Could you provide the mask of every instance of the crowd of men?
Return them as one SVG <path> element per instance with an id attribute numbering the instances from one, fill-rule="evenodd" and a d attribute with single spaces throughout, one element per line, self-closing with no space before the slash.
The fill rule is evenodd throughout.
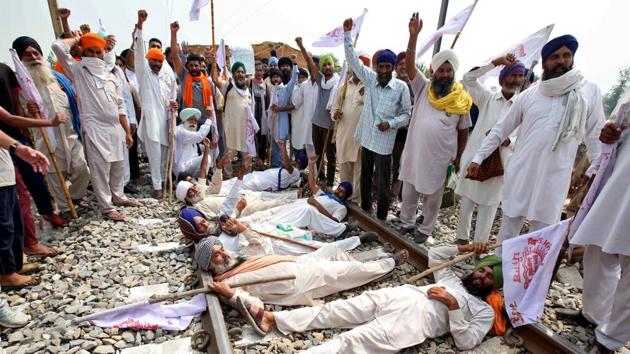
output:
<path id="1" fill-rule="evenodd" d="M 139 10 L 131 47 L 117 52 L 115 37 L 83 27 L 73 32 L 69 25 L 70 10 L 59 9 L 65 33 L 51 45 L 58 62 L 53 69 L 45 62 L 40 44 L 26 35 L 15 39 L 13 47 L 41 97 L 41 106 L 27 98 L 10 67 L 0 63 L 0 164 L 0 228 L 0 286 L 17 289 L 40 283 L 25 256 L 56 256 L 61 250 L 38 243 L 30 202 L 31 196 L 40 215 L 57 227 L 66 227 L 73 204 L 81 212 L 90 206 L 86 197 L 89 184 L 104 220 L 126 221 L 118 207 L 139 207 L 142 203 L 125 195 L 137 193 L 141 183 L 150 183 L 155 199 L 164 199 L 168 178 L 176 178 L 175 197 L 185 204 L 177 218 L 184 237 L 196 243 L 195 261 L 215 277 L 214 290 L 244 315 L 261 334 L 275 327 L 283 333 L 333 327 L 353 328 L 309 352 L 394 352 L 450 332 L 460 350 L 478 346 L 489 331 L 498 334 L 506 331 L 502 308 L 495 300 L 502 285 L 501 259 L 494 255 L 482 258 L 472 273 L 460 280 L 447 268 L 436 274 L 437 285 L 418 287 L 410 285 L 367 292 L 355 297 L 318 306 L 317 299 L 379 279 L 407 259 L 405 251 L 381 259 L 361 262 L 346 253 L 360 244 L 378 239 L 372 232 L 345 238 L 358 225 L 346 222 L 348 201 L 386 223 L 392 200 L 401 197 L 400 219 L 403 231 L 421 245 L 433 234 L 449 174 L 460 173 L 455 192 L 461 199 L 455 244 L 430 249 L 430 264 L 440 263 L 461 252 L 485 253 L 498 206 L 503 210 L 498 242 L 520 235 L 525 220 L 533 232 L 560 221 L 579 145 L 584 142 L 591 165 L 584 180 L 596 173 L 603 145 L 621 142 L 628 123 L 605 122 L 601 91 L 573 66 L 579 41 L 569 34 L 551 39 L 541 50 L 542 76 L 539 81 L 511 52 L 461 74 L 457 52 L 443 49 L 432 57 L 428 76 L 416 67 L 416 43 L 423 24 L 416 12 L 409 21 L 409 41 L 405 51 L 379 50 L 372 56 L 355 50 L 350 34 L 352 19 L 343 22 L 348 79 L 340 79 L 333 56 L 311 56 L 299 36 L 295 41 L 308 67 L 299 68 L 296 56 L 260 58 L 251 74 L 240 61 L 219 68 L 215 47 L 196 54 L 178 40 L 179 22 L 170 23 L 170 48 L 164 48 L 159 38 L 146 39 L 143 29 L 149 13 Z M 627 235 L 629 152 L 622 144 L 615 170 L 574 241 L 584 246 L 584 309 L 571 318 L 597 326 L 593 352 L 609 353 L 625 345 L 630 338 L 627 285 L 630 262 Z M 7 306 L 0 297 L 0 326 L 19 327 L 28 323 L 26 315 Z M 239 279 L 263 280 L 273 274 L 294 275 L 296 279 L 232 289 Z M 494 68 L 501 67 L 498 91 L 486 87 L 480 79 Z M 263 303 L 312 306 L 283 312 L 265 312 Z M 312 240 L 312 232 L 334 236 L 338 240 L 328 244 Z M 145 182 L 139 172 L 139 159 L 147 160 L 151 179 Z M 53 132 L 56 144 L 50 152 L 43 135 Z M 472 244 L 470 232 L 474 207 L 478 212 Z M 478 111 L 474 126 L 471 111 L 474 105 Z M 311 197 L 302 198 L 301 191 L 310 190 Z M 53 153 L 58 163 L 48 165 Z M 57 167 L 65 180 L 57 179 Z M 40 119 L 45 111 L 51 119 Z"/>

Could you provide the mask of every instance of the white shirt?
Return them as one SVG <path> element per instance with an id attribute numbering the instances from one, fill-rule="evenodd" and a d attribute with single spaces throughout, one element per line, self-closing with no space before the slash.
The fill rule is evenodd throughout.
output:
<path id="1" fill-rule="evenodd" d="M 477 106 L 479 110 L 479 115 L 474 128 L 468 140 L 460 161 L 461 171 L 459 182 L 455 191 L 459 195 L 464 196 L 481 205 L 498 205 L 501 198 L 503 176 L 497 176 L 482 182 L 465 178 L 467 168 L 474 155 L 480 147 L 488 131 L 504 116 L 516 97 L 506 100 L 500 90 L 495 92 L 484 86 L 478 79 L 496 66 L 490 63 L 478 69 L 467 73 L 463 76 L 463 84 Z M 513 143 L 516 138 L 514 133 L 509 147 L 500 147 L 500 152 L 504 169 L 513 151 Z"/>
<path id="2" fill-rule="evenodd" d="M 294 149 L 303 149 L 305 144 L 307 144 L 307 139 L 305 126 L 306 114 L 306 103 L 304 98 L 307 87 L 306 83 L 311 80 L 304 81 L 306 82 L 296 84 L 291 98 L 293 104 L 295 108 L 292 112 L 291 117 L 291 143 Z M 308 123 L 310 126 L 310 119 Z"/>
<path id="3" fill-rule="evenodd" d="M 309 79 L 304 82 L 301 85 L 300 84 L 303 96 L 304 116 L 304 125 L 303 125 L 305 136 L 305 144 L 313 145 L 312 136 L 312 120 L 318 100 L 319 92 L 319 88 L 316 83 Z"/>
<path id="4" fill-rule="evenodd" d="M 15 185 L 15 175 L 14 166 L 11 157 L 7 149 L 0 148 L 0 187 L 12 186 Z"/>
<path id="5" fill-rule="evenodd" d="M 190 131 L 183 126 L 185 122 L 177 126 L 176 131 L 175 165 L 174 170 L 176 174 L 184 170 L 184 164 L 188 161 L 198 156 L 197 148 L 197 144 L 201 142 L 208 134 L 212 125 L 212 119 L 207 119 L 200 127 L 198 131 Z"/>
<path id="6" fill-rule="evenodd" d="M 404 148 L 401 157 L 399 179 L 414 186 L 417 192 L 425 194 L 433 194 L 444 186 L 448 166 L 455 159 L 458 146 L 458 130 L 469 128 L 472 124 L 469 114 L 460 115 L 450 114 L 444 111 L 435 109 L 428 100 L 429 81 L 419 72 L 411 83 L 412 90 L 415 98 L 415 102 Z"/>
<path id="7" fill-rule="evenodd" d="M 336 219 L 340 222 L 346 217 L 347 213 L 347 207 L 344 205 L 324 194 L 321 190 L 316 193 L 315 198 L 322 206 L 327 211 Z M 303 201 L 306 202 L 306 200 Z"/>
<path id="8" fill-rule="evenodd" d="M 127 113 L 128 123 L 130 125 L 137 125 L 137 121 L 134 102 L 133 101 L 133 96 L 131 90 L 131 86 L 122 70 L 118 66 L 113 72 L 118 79 L 121 84 L 121 90 L 123 98 Z"/>
<path id="9" fill-rule="evenodd" d="M 293 168 L 293 172 L 289 173 L 287 169 L 283 168 L 271 168 L 263 171 L 254 171 L 245 175 L 243 178 L 243 188 L 247 190 L 256 191 L 265 191 L 270 190 L 275 191 L 288 188 L 292 184 L 300 180 L 300 172 L 297 168 Z M 278 179 L 280 173 L 280 184 Z"/>
<path id="10" fill-rule="evenodd" d="M 563 96 L 549 97 L 542 94 L 537 84 L 517 96 L 505 117 L 496 124 L 485 139 L 472 161 L 479 164 L 487 157 L 518 127 L 519 133 L 515 143 L 514 152 L 505 171 L 501 205 L 504 213 L 511 217 L 525 217 L 530 220 L 551 224 L 559 221 L 561 209 L 568 191 L 571 174 L 579 142 L 574 136 L 567 141 L 558 145 L 556 151 L 552 149 L 564 109 Z M 590 161 L 594 161 L 600 154 L 601 148 L 598 137 L 604 118 L 601 94 L 596 86 L 587 82 L 582 88 L 587 100 L 587 117 L 584 135 Z"/>

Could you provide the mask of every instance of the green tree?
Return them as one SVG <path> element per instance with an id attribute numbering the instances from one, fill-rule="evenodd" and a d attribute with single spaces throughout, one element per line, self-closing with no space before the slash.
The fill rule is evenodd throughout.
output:
<path id="1" fill-rule="evenodd" d="M 425 75 L 425 77 L 429 78 L 430 77 L 430 73 L 429 68 L 424 62 L 416 62 L 416 66 L 419 71 Z"/>
<path id="2" fill-rule="evenodd" d="M 625 90 L 630 84 L 630 65 L 624 68 L 619 70 L 619 75 L 616 84 L 612 86 L 610 90 L 604 96 L 603 101 L 604 109 L 606 117 L 610 116 L 622 94 L 623 94 Z"/>

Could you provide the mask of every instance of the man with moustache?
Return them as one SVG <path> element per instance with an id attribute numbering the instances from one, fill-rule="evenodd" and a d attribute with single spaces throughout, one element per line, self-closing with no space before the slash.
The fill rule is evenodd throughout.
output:
<path id="1" fill-rule="evenodd" d="M 85 207 L 86 188 L 89 183 L 90 174 L 80 137 L 80 117 L 75 93 L 71 83 L 63 74 L 52 71 L 44 59 L 39 44 L 32 38 L 24 36 L 16 39 L 13 43 L 13 47 L 32 78 L 46 108 L 50 116 L 61 114 L 69 118 L 66 122 L 53 129 L 56 146 L 54 151 L 62 173 L 71 184 L 69 188 L 70 195 L 77 205 Z M 60 211 L 68 213 L 70 209 L 66 200 L 63 187 L 55 174 L 55 165 L 51 165 L 47 178 L 49 189 Z M 43 139 L 38 130 L 34 130 L 35 136 L 35 147 L 50 160 L 49 154 Z M 33 117 L 40 112 L 35 102 L 27 102 L 27 110 Z"/>
<path id="2" fill-rule="evenodd" d="M 245 66 L 242 62 L 235 62 L 231 67 L 232 78 L 225 80 L 217 78 L 215 82 L 220 90 L 224 98 L 223 111 L 223 127 L 225 135 L 225 142 L 227 149 L 247 153 L 248 120 L 250 120 L 249 114 L 255 120 L 252 109 L 253 105 L 253 98 L 247 86 Z"/>
<path id="3" fill-rule="evenodd" d="M 523 85 L 527 68 L 520 62 L 516 60 L 514 54 L 509 53 L 493 60 L 486 65 L 473 69 L 464 75 L 463 84 L 479 109 L 479 116 L 462 156 L 462 165 L 465 169 L 485 138 L 487 132 L 502 118 L 516 99 L 516 95 Z M 503 179 L 501 175 L 482 181 L 478 181 L 466 178 L 461 178 L 455 191 L 461 198 L 456 243 L 463 244 L 469 243 L 470 226 L 472 221 L 473 209 L 477 205 L 477 216 L 476 220 L 474 242 L 486 243 L 489 238 L 496 211 L 500 202 Z M 503 66 L 499 76 L 500 92 L 496 92 L 486 87 L 478 79 L 491 70 L 499 66 Z M 504 168 L 512 152 L 514 137 L 505 139 L 499 150 Z"/>
<path id="4" fill-rule="evenodd" d="M 140 98 L 142 106 L 142 115 L 138 129 L 138 137 L 143 143 L 143 148 L 148 156 L 153 190 L 153 197 L 159 200 L 163 199 L 162 184 L 165 175 L 169 141 L 169 122 L 174 118 L 171 112 L 178 109 L 176 98 L 176 81 L 162 70 L 165 57 L 159 48 L 152 48 L 145 52 L 143 37 L 143 25 L 149 14 L 144 10 L 139 10 L 136 28 L 134 35 L 135 51 L 134 66 L 140 89 Z"/>
<path id="5" fill-rule="evenodd" d="M 299 68 L 298 73 L 298 78 L 291 98 L 291 102 L 293 106 L 293 110 L 291 114 L 291 145 L 295 156 L 306 155 L 305 146 L 308 142 L 306 134 L 307 130 L 305 126 L 310 125 L 310 121 L 307 121 L 305 98 L 305 89 L 308 87 L 304 84 L 308 81 L 309 76 L 307 71 L 303 68 Z"/>
<path id="6" fill-rule="evenodd" d="M 530 231 L 538 230 L 559 221 L 563 204 L 569 188 L 571 174 L 578 146 L 582 142 L 586 143 L 588 156 L 592 164 L 602 152 L 598 136 L 604 120 L 601 94 L 596 86 L 586 81 L 579 70 L 573 68 L 575 53 L 579 45 L 576 38 L 568 34 L 550 40 L 541 50 L 543 70 L 541 82 L 525 91 L 517 97 L 503 119 L 496 124 L 485 138 L 467 170 L 469 176 L 474 177 L 478 174 L 479 164 L 504 142 L 515 129 L 519 129 L 513 154 L 504 174 L 504 186 L 501 202 L 503 216 L 498 238 L 502 241 L 518 235 L 525 219 L 530 221 Z"/>
<path id="7" fill-rule="evenodd" d="M 407 136 L 407 127 L 405 126 L 399 128 L 397 132 L 392 155 L 392 185 L 391 194 L 392 198 L 396 198 L 400 193 L 402 187 L 402 183 L 398 178 L 400 167 L 400 160 Z M 406 83 L 410 92 L 410 100 L 413 105 L 414 99 L 413 91 L 411 87 L 411 83 L 407 74 L 406 65 L 406 52 L 399 52 L 396 58 L 396 64 L 395 68 L 396 78 Z"/>
<path id="8" fill-rule="evenodd" d="M 285 141 L 289 139 L 290 132 L 289 113 L 293 111 L 294 107 L 291 101 L 293 90 L 297 81 L 298 72 L 298 68 L 290 57 L 281 57 L 278 62 L 278 69 L 274 69 L 270 70 L 270 81 L 272 85 L 272 95 L 269 115 L 274 122 L 275 126 L 271 141 L 272 149 L 272 158 L 271 167 L 280 167 L 283 163 L 283 153 L 276 141 L 280 140 Z M 279 77 L 280 81 L 277 80 L 277 73 L 281 74 Z M 273 95 L 277 95 L 274 99 Z"/>
<path id="9" fill-rule="evenodd" d="M 459 167 L 460 158 L 466 144 L 469 128 L 472 124 L 468 113 L 472 104 L 472 100 L 461 84 L 455 82 L 455 74 L 460 63 L 455 52 L 449 49 L 444 50 L 434 55 L 431 62 L 431 76 L 428 80 L 415 66 L 415 49 L 418 35 L 422 28 L 422 21 L 419 17 L 418 13 L 414 13 L 409 22 L 409 40 L 406 57 L 406 71 L 416 98 L 413 109 L 407 137 L 401 159 L 399 179 L 403 182 L 401 211 L 400 216 L 403 232 L 413 234 L 415 243 L 424 243 L 433 230 L 442 199 L 445 180 L 449 163 Z M 423 195 L 423 220 L 417 235 L 415 224 L 418 199 Z"/>
<path id="10" fill-rule="evenodd" d="M 391 157 L 397 130 L 406 125 L 410 117 L 411 105 L 408 87 L 404 82 L 393 77 L 396 56 L 390 49 L 380 50 L 373 63 L 376 67 L 376 72 L 365 66 L 354 49 L 350 33 L 353 23 L 352 19 L 348 19 L 343 22 L 344 30 L 344 47 L 346 59 L 351 70 L 364 85 L 363 110 L 354 137 L 361 145 L 361 206 L 364 211 L 372 212 L 372 187 L 374 171 L 376 167 L 377 198 L 378 202 L 376 217 L 383 222 L 387 217 L 390 200 Z"/>

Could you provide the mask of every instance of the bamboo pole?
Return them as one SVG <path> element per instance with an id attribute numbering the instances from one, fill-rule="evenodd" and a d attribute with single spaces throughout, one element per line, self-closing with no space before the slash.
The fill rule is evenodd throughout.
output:
<path id="1" fill-rule="evenodd" d="M 215 33 L 214 14 L 214 0 L 211 0 L 211 26 L 212 42 L 212 46 L 214 49 L 215 45 Z"/>
<path id="2" fill-rule="evenodd" d="M 148 303 L 152 304 L 172 300 L 176 300 L 185 297 L 193 296 L 199 294 L 212 292 L 212 290 L 208 288 L 200 288 L 187 291 L 164 295 L 153 295 L 148 299 Z M 296 275 L 285 275 L 281 276 L 273 277 L 270 278 L 257 280 L 247 281 L 230 285 L 231 288 L 243 287 L 248 286 L 268 283 L 281 281 L 292 280 L 296 279 Z"/>
<path id="3" fill-rule="evenodd" d="M 58 8 L 57 1 L 55 0 L 47 0 L 53 29 L 55 36 L 55 38 L 59 38 L 63 32 L 62 24 L 58 14 Z"/>
<path id="4" fill-rule="evenodd" d="M 275 235 L 252 229 L 252 231 L 253 231 L 263 236 L 283 241 L 289 243 L 295 244 L 312 250 L 316 250 L 320 248 L 304 242 L 303 242 Z"/>
<path id="5" fill-rule="evenodd" d="M 406 279 L 406 283 L 412 284 L 428 275 L 445 268 L 450 267 L 456 264 L 464 261 L 473 257 L 478 254 L 475 252 L 470 252 L 465 254 L 458 256 L 451 260 L 447 262 L 437 265 L 426 270 L 414 276 L 410 277 Z M 489 247 L 488 251 L 492 250 L 500 246 L 500 244 L 496 244 Z"/>
<path id="6" fill-rule="evenodd" d="M 51 144 L 45 128 L 41 127 L 39 129 L 55 169 L 55 173 L 59 182 L 62 186 L 67 203 L 70 210 L 71 216 L 74 220 L 78 218 L 77 212 L 66 184 L 54 151 Z M 36 113 L 34 118 L 42 119 L 40 113 Z"/>
<path id="7" fill-rule="evenodd" d="M 451 45 L 450 49 L 453 49 L 459 37 L 460 37 L 461 31 L 458 31 L 456 34 L 456 35 Z"/>
<path id="8" fill-rule="evenodd" d="M 166 188 L 168 192 L 167 200 L 169 204 L 172 203 L 173 177 L 172 179 L 173 171 L 174 156 L 175 144 L 176 120 L 176 112 L 173 110 L 171 110 L 171 117 L 169 131 L 169 144 L 167 160 L 166 183 Z"/>

